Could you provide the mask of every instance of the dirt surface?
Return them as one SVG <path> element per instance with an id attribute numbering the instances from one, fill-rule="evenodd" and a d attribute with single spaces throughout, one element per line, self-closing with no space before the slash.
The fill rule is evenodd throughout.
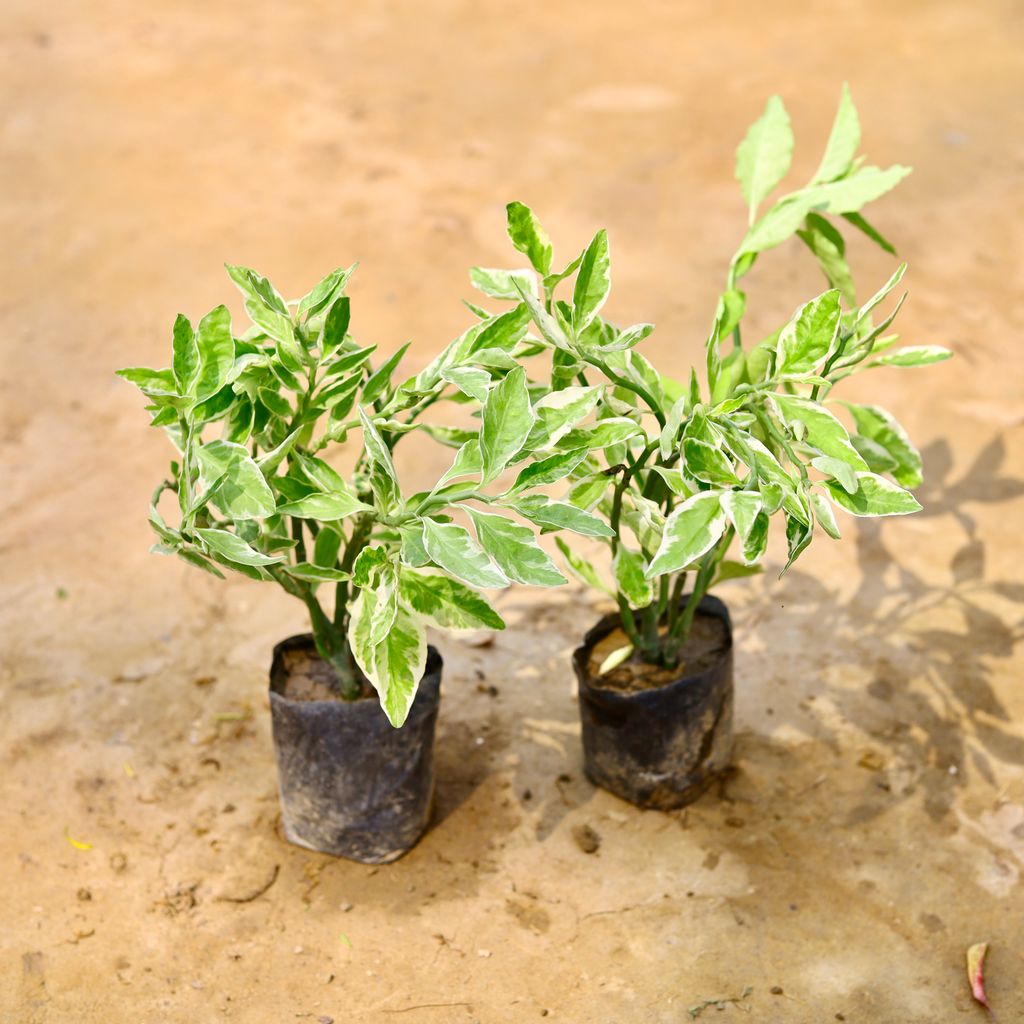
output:
<path id="1" fill-rule="evenodd" d="M 8 2 L 2 30 L 3 320 L 0 405 L 2 596 L 0 1019 L 18 1024 L 268 1022 L 678 1024 L 707 999 L 733 998 L 702 1021 L 918 1023 L 985 1020 L 965 986 L 965 948 L 988 940 L 988 993 L 1003 1022 L 1024 1019 L 1022 580 L 1024 501 L 1024 314 L 1019 292 L 1024 156 L 1024 26 L 1016 2 L 704 3 L 296 3 Z M 328 268 L 358 259 L 353 329 L 388 352 L 412 337 L 415 367 L 466 326 L 467 266 L 508 264 L 502 204 L 518 197 L 537 209 L 562 256 L 574 255 L 599 225 L 610 228 L 617 281 L 610 316 L 659 324 L 644 351 L 678 377 L 696 360 L 745 212 L 731 173 L 735 145 L 772 90 L 784 93 L 798 134 L 797 176 L 815 167 L 843 77 L 851 81 L 873 161 L 913 163 L 917 171 L 873 216 L 912 266 L 901 329 L 908 340 L 952 345 L 958 360 L 922 371 L 883 370 L 845 391 L 893 408 L 925 451 L 924 513 L 884 524 L 843 522 L 844 542 L 818 541 L 781 582 L 781 545 L 763 578 L 723 586 L 736 623 L 736 775 L 683 814 L 640 813 L 582 780 L 570 652 L 605 608 L 570 587 L 536 601 L 512 590 L 498 601 L 510 627 L 487 648 L 436 636 L 445 658 L 436 826 L 409 856 L 385 869 L 340 862 L 287 845 L 279 834 L 265 682 L 273 643 L 307 627 L 298 601 L 242 578 L 224 583 L 149 553 L 145 505 L 170 451 L 114 367 L 165 361 L 175 312 L 198 316 L 234 293 L 220 262 L 252 264 L 298 294 Z M 821 284 L 810 260 L 794 247 L 765 258 L 748 280 L 756 324 L 768 333 Z M 412 444 L 398 454 L 411 491 L 427 483 L 442 457 Z M 849 251 L 867 292 L 889 274 L 891 262 L 854 240 Z M 575 839 L 585 825 L 601 838 L 590 854 Z"/>
<path id="2" fill-rule="evenodd" d="M 602 675 L 600 669 L 606 658 L 630 642 L 622 628 L 615 629 L 596 644 L 587 665 L 592 684 L 601 689 L 614 690 L 629 693 L 670 685 L 686 675 L 695 675 L 705 671 L 719 662 L 726 648 L 728 634 L 724 623 L 718 617 L 696 613 L 678 665 L 671 669 L 648 663 L 635 654 L 616 668 Z"/>
<path id="3" fill-rule="evenodd" d="M 340 700 L 342 692 L 341 684 L 337 675 L 328 663 L 318 656 L 310 644 L 310 649 L 292 649 L 284 652 L 281 661 L 281 678 L 274 681 L 276 691 L 293 700 L 308 701 Z M 359 678 L 360 688 L 357 699 L 376 699 L 376 693 L 365 678 Z"/>

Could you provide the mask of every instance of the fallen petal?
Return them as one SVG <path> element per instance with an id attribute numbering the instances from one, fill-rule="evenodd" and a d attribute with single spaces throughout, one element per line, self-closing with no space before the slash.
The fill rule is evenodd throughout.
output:
<path id="1" fill-rule="evenodd" d="M 967 951 L 967 971 L 972 993 L 977 1002 L 986 1008 L 991 1009 L 987 1000 L 984 989 L 984 960 L 988 947 L 988 943 L 978 943 L 969 947 Z"/>

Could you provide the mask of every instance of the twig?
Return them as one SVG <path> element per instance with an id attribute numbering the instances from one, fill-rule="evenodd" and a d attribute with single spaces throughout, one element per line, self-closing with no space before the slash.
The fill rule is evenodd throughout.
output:
<path id="1" fill-rule="evenodd" d="M 427 1008 L 462 1007 L 471 1008 L 471 1004 L 467 1002 L 439 1002 L 437 1003 L 432 1003 L 416 1004 L 408 1007 L 396 1009 L 385 1009 L 381 1012 L 395 1014 L 409 1012 L 415 1010 Z"/>

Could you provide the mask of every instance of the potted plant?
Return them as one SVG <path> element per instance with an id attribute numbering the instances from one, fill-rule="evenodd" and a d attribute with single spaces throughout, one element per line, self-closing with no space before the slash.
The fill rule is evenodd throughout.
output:
<path id="1" fill-rule="evenodd" d="M 910 172 L 904 167 L 866 167 L 856 154 L 861 140 L 857 114 L 846 87 L 821 164 L 809 183 L 760 210 L 789 169 L 794 139 L 782 100 L 774 96 L 737 151 L 737 173 L 749 210 L 749 228 L 731 262 L 706 344 L 706 365 L 682 386 L 660 374 L 635 347 L 652 329 L 648 323 L 619 329 L 599 315 L 610 288 L 609 247 L 604 230 L 560 273 L 551 273 L 551 244 L 533 214 L 519 203 L 508 207 L 508 230 L 514 246 L 529 257 L 533 270 L 510 272 L 519 293 L 553 352 L 548 403 L 568 406 L 587 398 L 594 421 L 562 438 L 560 446 L 581 456 L 571 475 L 567 502 L 606 519 L 614 583 L 608 588 L 593 565 L 558 541 L 575 576 L 614 595 L 619 612 L 604 617 L 588 632 L 572 660 L 578 677 L 586 774 L 593 782 L 643 807 L 672 808 L 692 801 L 729 760 L 732 734 L 732 629 L 726 605 L 708 593 L 717 582 L 759 572 L 773 519 L 784 524 L 790 567 L 819 531 L 839 538 L 835 507 L 857 516 L 902 515 L 920 507 L 910 490 L 921 482 L 921 457 L 895 419 L 881 407 L 837 401 L 833 386 L 866 367 L 917 367 L 949 357 L 949 351 L 931 345 L 891 349 L 898 337 L 888 331 L 903 299 L 876 323 L 875 313 L 904 277 L 904 265 L 865 303 L 857 300 L 839 225 L 851 225 L 891 253 L 892 247 L 859 212 Z M 760 254 L 795 235 L 813 252 L 830 288 L 799 307 L 785 325 L 750 347 L 741 338 L 747 299 L 739 285 Z M 571 280 L 571 302 L 557 298 L 556 289 Z M 528 284 L 534 272 L 540 276 L 540 290 Z"/>
<path id="2" fill-rule="evenodd" d="M 130 368 L 118 372 L 146 394 L 152 425 L 164 428 L 178 452 L 152 498 L 149 521 L 159 538 L 154 548 L 222 578 L 224 569 L 280 585 L 308 608 L 312 633 L 287 639 L 275 647 L 270 674 L 270 701 L 286 837 L 300 845 L 369 862 L 391 861 L 412 846 L 428 824 L 434 784 L 432 753 L 442 661 L 426 641 L 425 624 L 451 629 L 503 629 L 502 619 L 477 591 L 516 582 L 550 587 L 567 581 L 536 541 L 534 524 L 597 536 L 611 533 L 605 523 L 584 509 L 547 499 L 534 488 L 559 477 L 551 424 L 569 418 L 564 410 L 547 420 L 543 398 L 535 404 L 516 356 L 538 349 L 527 336 L 530 314 L 524 303 L 501 315 L 481 318 L 418 373 L 397 384 L 392 381 L 407 345 L 373 369 L 373 346 L 361 346 L 350 336 L 350 299 L 343 294 L 353 268 L 335 270 L 300 300 L 287 302 L 266 278 L 244 267 L 228 266 L 253 325 L 238 337 L 223 304 L 204 316 L 196 329 L 180 314 L 174 324 L 172 366 L 164 369 Z M 409 494 L 402 486 L 391 455 L 399 439 L 417 429 L 454 448 L 453 463 L 430 490 Z M 424 413 L 442 399 L 471 404 L 480 428 L 463 430 L 424 422 Z M 343 474 L 326 457 L 336 447 L 344 449 L 350 469 Z M 505 470 L 513 460 L 523 463 L 513 480 Z M 323 596 L 333 587 L 333 608 Z"/>

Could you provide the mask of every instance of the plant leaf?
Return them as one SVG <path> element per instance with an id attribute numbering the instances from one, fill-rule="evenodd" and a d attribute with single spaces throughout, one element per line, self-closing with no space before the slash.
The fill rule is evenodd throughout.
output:
<path id="1" fill-rule="evenodd" d="M 449 574 L 473 586 L 484 588 L 499 588 L 507 586 L 508 580 L 503 573 L 492 565 L 487 555 L 465 528 L 454 524 L 441 524 L 430 518 L 423 518 L 423 545 L 432 560 Z"/>
<path id="2" fill-rule="evenodd" d="M 549 238 L 530 208 L 520 202 L 511 202 L 506 206 L 507 218 L 507 232 L 515 248 L 526 255 L 537 272 L 543 276 L 550 272 L 553 249 Z"/>
<path id="3" fill-rule="evenodd" d="M 308 562 L 303 562 L 284 566 L 285 572 L 298 579 L 309 582 L 319 582 L 342 581 L 350 578 L 349 574 L 333 567 L 328 567 Z"/>
<path id="4" fill-rule="evenodd" d="M 214 504 L 235 520 L 244 520 L 273 515 L 277 509 L 274 495 L 261 470 L 242 445 L 215 439 L 195 449 L 200 471 L 200 481 L 207 489 L 220 482 L 210 496 Z"/>
<path id="5" fill-rule="evenodd" d="M 738 485 L 740 482 L 729 460 L 721 449 L 710 443 L 694 438 L 686 437 L 682 444 L 686 474 L 692 478 L 712 484 L 727 486 Z"/>
<path id="6" fill-rule="evenodd" d="M 909 514 L 918 511 L 922 507 L 910 492 L 879 475 L 868 472 L 857 472 L 858 490 L 853 494 L 847 493 L 843 488 L 832 481 L 824 481 L 833 501 L 854 515 L 866 517 Z"/>
<path id="7" fill-rule="evenodd" d="M 760 544 L 761 516 L 764 504 L 762 496 L 756 491 L 734 491 L 727 491 L 721 495 L 721 504 L 740 541 L 745 563 L 749 564 L 758 559 L 748 557 L 748 554 L 756 554 Z"/>
<path id="8" fill-rule="evenodd" d="M 225 305 L 220 305 L 203 317 L 198 326 L 197 341 L 199 364 L 194 394 L 194 400 L 197 405 L 219 391 L 227 381 L 234 363 L 235 347 L 231 332 L 230 315 Z"/>
<path id="9" fill-rule="evenodd" d="M 421 572 L 404 565 L 399 568 L 400 597 L 415 611 L 432 619 L 435 624 L 443 628 L 459 630 L 492 629 L 501 630 L 505 628 L 504 621 L 483 597 L 462 583 L 446 575 L 436 572 Z"/>
<path id="10" fill-rule="evenodd" d="M 803 230 L 797 231 L 797 235 L 801 238 L 816 258 L 830 285 L 834 288 L 838 289 L 844 302 L 851 306 L 856 306 L 856 293 L 851 271 L 845 257 L 845 243 L 842 236 L 832 224 L 824 218 L 814 213 L 809 213 L 806 218 Z"/>
<path id="11" fill-rule="evenodd" d="M 944 347 L 932 345 L 906 347 L 887 354 L 874 361 L 873 365 L 882 365 L 900 367 L 914 367 L 927 365 L 943 361 L 952 357 L 953 353 Z"/>
<path id="12" fill-rule="evenodd" d="M 591 563 L 572 551 L 561 537 L 556 537 L 555 542 L 563 556 L 570 573 L 586 586 L 592 587 L 614 597 L 614 592 L 601 578 Z"/>
<path id="13" fill-rule="evenodd" d="M 327 275 L 299 301 L 297 312 L 300 317 L 307 313 L 309 317 L 315 316 L 330 304 L 345 286 L 358 264 L 354 264 L 347 268 L 337 268 Z"/>
<path id="14" fill-rule="evenodd" d="M 191 394 L 199 370 L 199 352 L 194 332 L 188 319 L 183 314 L 177 314 L 173 330 L 173 373 L 178 386 L 178 393 L 187 396 Z"/>
<path id="15" fill-rule="evenodd" d="M 601 519 L 573 505 L 561 502 L 553 501 L 541 495 L 532 495 L 513 502 L 512 507 L 526 518 L 542 526 L 557 529 L 565 529 L 583 536 L 598 537 L 611 537 L 615 534 Z"/>
<path id="16" fill-rule="evenodd" d="M 783 379 L 798 379 L 813 373 L 833 351 L 838 338 L 840 323 L 840 294 L 837 289 L 833 289 L 804 304 L 779 334 L 776 349 L 776 376 Z"/>
<path id="17" fill-rule="evenodd" d="M 577 335 L 581 334 L 593 320 L 605 303 L 610 290 L 610 257 L 607 232 L 602 228 L 594 237 L 583 254 L 577 273 L 573 296 L 573 328 Z"/>
<path id="18" fill-rule="evenodd" d="M 360 590 L 353 604 L 349 627 L 349 641 L 357 664 L 377 691 L 381 705 L 391 724 L 397 728 L 404 724 L 412 705 L 425 668 L 427 648 L 425 630 L 414 614 L 401 603 L 397 607 L 391 627 L 381 642 L 375 645 L 371 642 L 371 629 L 377 598 L 373 591 L 365 588 Z"/>
<path id="19" fill-rule="evenodd" d="M 851 97 L 848 84 L 844 82 L 837 112 L 821 163 L 812 180 L 813 183 L 830 182 L 848 171 L 859 149 L 861 137 L 859 118 Z"/>
<path id="20" fill-rule="evenodd" d="M 841 533 L 835 518 L 834 511 L 827 499 L 817 492 L 810 493 L 810 499 L 815 518 L 826 534 L 835 539 L 841 539 Z"/>
<path id="21" fill-rule="evenodd" d="M 462 506 L 473 521 L 479 543 L 508 579 L 525 584 L 548 587 L 561 585 L 568 582 L 548 556 L 537 544 L 533 531 L 500 515 L 482 512 L 467 506 Z"/>
<path id="22" fill-rule="evenodd" d="M 719 491 L 708 491 L 699 493 L 688 499 L 674 510 L 666 522 L 661 544 L 645 574 L 650 579 L 679 570 L 691 564 L 709 551 L 721 537 L 726 527 L 726 516 L 721 504 Z"/>
<path id="23" fill-rule="evenodd" d="M 551 455 L 539 461 L 531 463 L 521 470 L 510 491 L 513 495 L 528 489 L 551 484 L 571 474 L 588 456 L 588 449 L 580 449 Z"/>
<path id="24" fill-rule="evenodd" d="M 852 403 L 843 403 L 850 412 L 861 435 L 882 448 L 895 463 L 892 473 L 895 480 L 905 488 L 915 488 L 922 483 L 922 460 L 920 454 L 901 425 L 884 408 L 874 405 L 859 405 Z M 871 466 L 872 471 L 878 471 L 877 466 Z"/>
<path id="25" fill-rule="evenodd" d="M 601 398 L 603 389 L 597 386 L 589 387 L 571 386 L 552 392 L 538 400 L 534 405 L 535 423 L 524 447 L 527 451 L 534 452 L 549 448 L 556 443 L 578 423 L 594 410 Z"/>
<path id="26" fill-rule="evenodd" d="M 486 403 L 491 383 L 491 374 L 486 370 L 476 367 L 450 367 L 444 369 L 441 374 L 443 379 L 455 385 L 461 392 L 474 399 L 482 405 Z"/>
<path id="27" fill-rule="evenodd" d="M 347 296 L 342 296 L 331 305 L 324 320 L 320 338 L 321 351 L 326 355 L 335 351 L 344 343 L 350 324 L 351 311 L 350 300 Z M 365 358 L 370 357 L 367 350 Z M 338 369 L 334 372 L 344 372 Z"/>
<path id="28" fill-rule="evenodd" d="M 791 164 L 794 142 L 789 116 L 780 97 L 774 95 L 768 99 L 763 115 L 751 125 L 745 138 L 737 149 L 735 174 L 749 208 L 749 220 L 753 225 L 759 205 L 775 188 L 787 174 Z"/>
<path id="29" fill-rule="evenodd" d="M 277 514 L 301 518 L 306 518 L 322 522 L 337 521 L 362 512 L 374 512 L 373 507 L 364 503 L 347 491 L 337 491 L 332 493 L 315 493 L 295 501 L 287 503 L 277 508 Z"/>
<path id="30" fill-rule="evenodd" d="M 771 396 L 786 423 L 791 426 L 800 422 L 806 429 L 806 442 L 822 454 L 844 461 L 857 470 L 866 470 L 866 464 L 851 442 L 846 429 L 835 416 L 822 405 L 812 400 L 776 393 Z"/>
<path id="31" fill-rule="evenodd" d="M 483 473 L 481 481 L 485 484 L 495 479 L 525 444 L 534 424 L 534 417 L 527 388 L 525 370 L 521 367 L 516 367 L 488 393 L 483 409 L 480 445 Z"/>
<path id="32" fill-rule="evenodd" d="M 632 609 L 646 608 L 654 599 L 654 586 L 644 575 L 645 563 L 641 554 L 629 550 L 625 545 L 619 544 L 612 561 L 613 572 L 618 590 L 627 600 Z"/>
<path id="33" fill-rule="evenodd" d="M 282 561 L 284 557 L 279 555 L 273 556 L 267 555 L 250 546 L 242 538 L 231 532 L 219 529 L 207 529 L 199 528 L 196 532 L 212 552 L 234 563 L 251 566 L 260 566 L 274 564 Z"/>
<path id="34" fill-rule="evenodd" d="M 490 268 L 474 267 L 469 270 L 470 280 L 473 286 L 488 296 L 499 299 L 520 301 L 520 291 L 514 282 L 518 282 L 521 287 L 536 296 L 538 294 L 536 278 L 531 270 L 505 270 Z"/>
<path id="35" fill-rule="evenodd" d="M 408 342 L 403 345 L 373 372 L 364 385 L 361 398 L 362 403 L 369 404 L 390 387 L 392 373 L 398 365 L 410 344 Z"/>
<path id="36" fill-rule="evenodd" d="M 593 450 L 605 449 L 620 444 L 629 439 L 644 433 L 643 427 L 628 417 L 610 417 L 584 427 L 569 430 L 558 443 L 559 448 L 565 450 L 576 450 L 582 448 Z"/>

